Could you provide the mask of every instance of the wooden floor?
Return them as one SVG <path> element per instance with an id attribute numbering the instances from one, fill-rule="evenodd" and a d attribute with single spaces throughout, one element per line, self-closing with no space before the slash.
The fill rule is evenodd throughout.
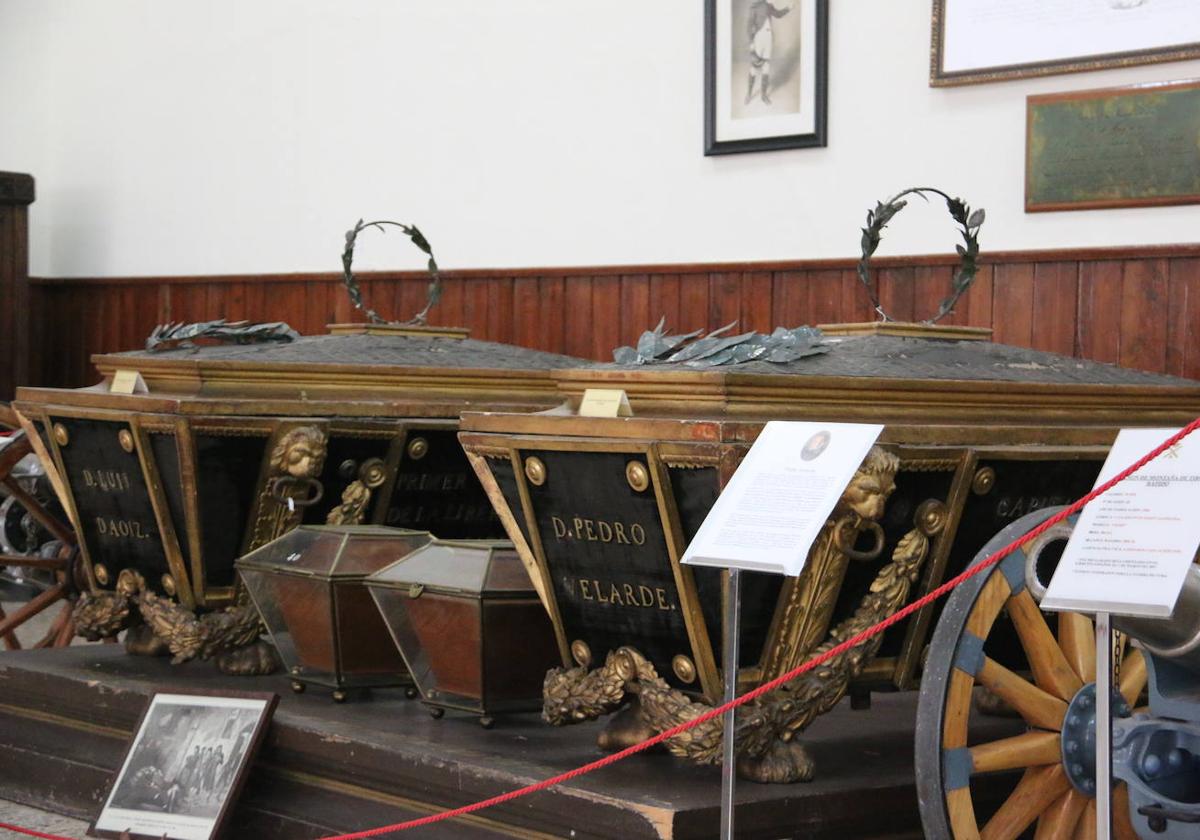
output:
<path id="1" fill-rule="evenodd" d="M 274 690 L 282 697 L 266 744 L 234 817 L 244 835 L 267 838 L 313 838 L 391 823 L 494 795 L 594 760 L 597 724 L 552 729 L 532 714 L 502 718 L 491 732 L 481 729 L 473 717 L 451 713 L 438 722 L 398 691 L 378 691 L 372 700 L 337 705 L 318 690 L 294 696 L 285 677 L 226 678 L 204 662 L 173 669 L 166 660 L 129 657 L 116 645 L 0 654 L 0 796 L 81 819 L 93 817 L 121 758 L 126 741 L 152 691 L 160 688 Z M 817 781 L 788 786 L 738 785 L 738 837 L 884 838 L 921 836 L 913 779 L 912 736 L 916 694 L 877 696 L 870 712 L 852 712 L 845 704 L 815 723 L 805 738 L 818 764 Z M 718 769 L 691 767 L 662 753 L 636 757 L 572 783 L 466 819 L 420 831 L 419 837 L 701 838 L 715 836 L 720 782 Z"/>

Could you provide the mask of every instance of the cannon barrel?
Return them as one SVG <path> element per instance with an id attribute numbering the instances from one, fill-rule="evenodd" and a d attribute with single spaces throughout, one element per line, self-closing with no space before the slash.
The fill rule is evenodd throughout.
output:
<path id="1" fill-rule="evenodd" d="M 1192 672 L 1200 674 L 1200 566 L 1194 564 L 1190 568 L 1172 616 L 1168 618 L 1142 618 L 1113 615 L 1112 627 L 1134 638 L 1148 651 L 1159 657 L 1171 660 Z M 1053 574 L 1062 550 L 1073 529 L 1073 525 L 1064 522 L 1053 526 L 1026 546 L 1026 585 L 1039 603 Z"/>
<path id="2" fill-rule="evenodd" d="M 1189 569 L 1182 590 L 1171 618 L 1159 619 L 1113 616 L 1112 624 L 1115 629 L 1125 633 L 1138 640 L 1145 649 L 1156 656 L 1170 660 L 1200 675 L 1200 566 L 1192 565 Z"/>

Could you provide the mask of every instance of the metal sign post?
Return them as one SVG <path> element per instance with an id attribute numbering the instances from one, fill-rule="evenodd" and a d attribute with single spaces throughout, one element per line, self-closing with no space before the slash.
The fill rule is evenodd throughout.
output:
<path id="1" fill-rule="evenodd" d="M 1112 823 L 1111 798 L 1112 755 L 1111 750 L 1112 724 L 1111 708 L 1113 673 L 1113 651 L 1110 615 L 1106 612 L 1097 612 L 1095 617 L 1096 663 L 1096 704 L 1095 767 L 1097 821 L 1096 840 L 1110 840 Z"/>
<path id="2" fill-rule="evenodd" d="M 723 651 L 724 702 L 728 703 L 736 698 L 740 636 L 740 570 L 731 567 L 728 571 L 725 604 Z M 735 738 L 736 708 L 724 715 L 720 840 L 734 840 L 734 803 L 736 775 Z"/>

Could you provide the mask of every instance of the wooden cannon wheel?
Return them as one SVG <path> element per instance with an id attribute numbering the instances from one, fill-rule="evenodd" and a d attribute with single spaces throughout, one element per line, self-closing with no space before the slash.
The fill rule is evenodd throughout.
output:
<path id="1" fill-rule="evenodd" d="M 86 583 L 74 532 L 37 499 L 23 488 L 11 473 L 22 459 L 34 450 L 24 431 L 18 431 L 0 453 L 0 484 L 11 499 L 15 499 L 54 539 L 48 554 L 0 554 L 0 572 L 12 578 L 11 570 L 19 570 L 23 581 L 38 579 L 37 592 L 10 615 L 0 608 L 0 639 L 6 649 L 19 649 L 24 646 L 18 634 L 20 628 L 48 609 L 57 606 L 58 611 L 46 632 L 31 644 L 35 648 L 68 646 L 74 635 L 72 615 L 74 597 Z M 0 404 L 0 429 L 16 427 L 15 417 L 7 406 Z"/>
<path id="2" fill-rule="evenodd" d="M 1078 614 L 1044 614 L 1024 584 L 1026 554 L 1019 549 L 999 564 L 967 581 L 951 594 L 933 636 L 921 684 L 915 747 L 918 791 L 922 819 L 927 836 L 939 838 L 1005 840 L 1021 837 L 1074 839 L 1096 837 L 1095 798 L 1073 786 L 1064 767 L 1061 735 L 1068 706 L 1082 687 L 1095 681 L 1095 636 L 1091 619 Z M 981 724 L 981 713 L 975 707 L 976 686 L 989 690 L 1020 717 L 1020 733 L 991 741 L 972 734 Z M 1146 684 L 1146 666 L 1141 652 L 1121 645 L 1118 652 L 1120 693 L 1134 707 Z M 1058 509 L 1049 509 L 1026 515 L 1001 531 L 976 555 L 976 564 L 1045 520 Z M 1005 782 L 995 774 L 1008 774 L 1010 791 L 993 814 L 978 811 L 973 793 L 984 781 L 1004 787 Z M 1113 837 L 1131 840 L 1137 839 L 1128 818 L 1128 796 L 1124 783 L 1117 784 L 1113 797 Z M 1014 629 L 1026 662 L 1007 668 L 988 655 L 998 638 Z"/>

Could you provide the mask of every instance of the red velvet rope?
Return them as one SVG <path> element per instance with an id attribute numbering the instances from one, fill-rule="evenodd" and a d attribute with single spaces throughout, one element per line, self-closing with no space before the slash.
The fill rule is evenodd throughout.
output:
<path id="1" fill-rule="evenodd" d="M 0 823 L 0 830 L 5 830 L 24 835 L 40 838 L 45 838 L 45 840 L 74 840 L 73 838 L 69 838 L 58 835 L 50 834 L 5 823 Z"/>
<path id="2" fill-rule="evenodd" d="M 725 704 L 712 709 L 687 722 L 671 728 L 649 739 L 585 765 L 516 790 L 461 807 L 416 819 L 359 832 L 330 836 L 323 840 L 362 840 L 419 827 L 462 816 L 549 788 L 615 763 L 726 713 L 777 688 L 880 633 L 946 594 L 969 579 L 993 566 L 1024 544 L 1080 510 L 1090 501 L 1104 493 L 1200 427 L 1198 418 L 1110 480 L 1001 549 L 877 624 L 850 638 L 821 655 Z M 70 840 L 72 839 L 0 823 L 0 828 L 48 840 Z"/>
<path id="3" fill-rule="evenodd" d="M 613 764 L 721 715 L 773 690 L 878 634 L 939 598 L 969 579 L 999 562 L 1022 545 L 1083 508 L 1091 500 L 1102 494 L 1188 435 L 1200 427 L 1200 417 L 1116 476 L 1008 545 L 877 624 L 850 638 L 821 655 L 725 704 L 713 709 L 644 741 L 595 761 L 559 775 L 479 802 L 413 820 L 364 831 L 327 837 L 323 840 L 360 840 L 419 827 L 465 815 L 543 790 Z"/>

